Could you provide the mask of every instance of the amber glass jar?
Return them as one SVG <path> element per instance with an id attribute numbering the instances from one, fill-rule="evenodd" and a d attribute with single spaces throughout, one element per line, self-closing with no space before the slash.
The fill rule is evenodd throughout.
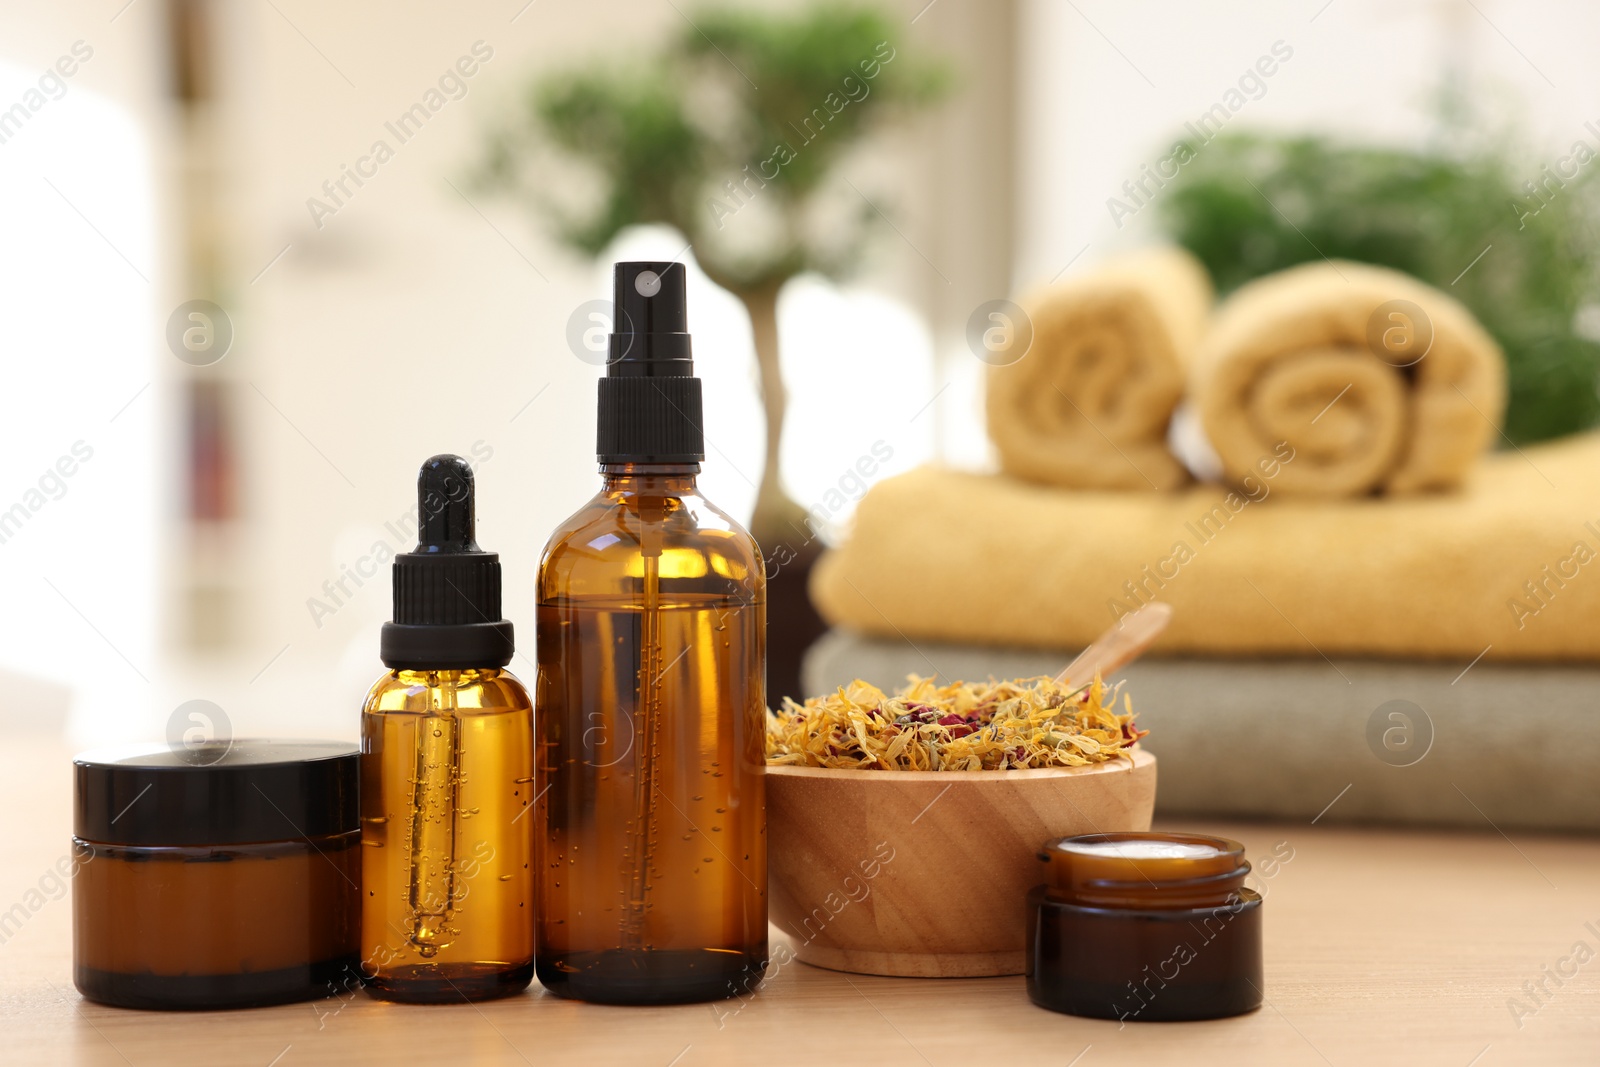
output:
<path id="1" fill-rule="evenodd" d="M 357 796 L 358 751 L 353 745 L 311 741 L 238 741 L 175 750 L 163 744 L 86 752 L 75 759 L 74 979 L 80 993 L 92 1000 L 124 1008 L 199 1009 L 256 1006 L 327 996 L 357 975 L 361 865 Z"/>
<path id="2" fill-rule="evenodd" d="M 1028 899 L 1027 987 L 1030 998 L 1042 1007 L 1070 1014 L 1127 1021 L 1171 1021 L 1215 1018 L 1253 1011 L 1262 1003 L 1262 897 L 1243 884 L 1251 868 L 1238 841 L 1196 834 L 1128 832 L 1077 836 L 1049 843 L 1038 856 L 1047 866 L 1047 883 L 1034 888 Z"/>
<path id="3" fill-rule="evenodd" d="M 535 817 L 539 885 L 537 974 L 545 989 L 566 997 L 612 1003 L 665 1003 L 717 999 L 740 993 L 765 970 L 768 950 L 764 769 L 764 576 L 760 552 L 750 535 L 697 492 L 698 463 L 605 463 L 602 491 L 552 534 L 539 572 L 536 709 L 538 811 Z"/>

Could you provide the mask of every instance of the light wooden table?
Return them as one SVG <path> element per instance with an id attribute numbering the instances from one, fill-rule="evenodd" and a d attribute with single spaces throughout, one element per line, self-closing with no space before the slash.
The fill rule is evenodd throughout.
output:
<path id="1" fill-rule="evenodd" d="M 1476 833 L 1361 831 L 1306 825 L 1230 824 L 1193 827 L 1237 836 L 1256 857 L 1287 841 L 1294 857 L 1265 883 L 1267 1007 L 1245 1018 L 1190 1024 L 1128 1024 L 1077 1019 L 1037 1009 L 1026 999 L 1022 979 L 916 980 L 843 975 L 791 963 L 746 1001 L 671 1008 L 605 1008 L 562 1001 L 535 990 L 506 1002 L 431 1008 L 392 1006 L 365 997 L 238 1012 L 152 1013 L 103 1008 L 81 1000 L 70 982 L 70 900 L 48 898 L 0 948 L 0 1064 L 225 1065 L 290 1067 L 359 1063 L 610 1064 L 687 1067 L 710 1064 L 988 1064 L 1096 1067 L 1115 1064 L 1415 1064 L 1492 1067 L 1513 1063 L 1600 1064 L 1600 934 L 1600 869 L 1600 841 Z M 23 899 L 67 848 L 70 825 L 70 752 L 55 744 L 11 742 L 0 778 L 0 808 L 7 816 L 0 870 L 0 913 Z M 1550 994 L 1536 1004 L 1523 985 L 1543 980 Z M 1515 1020 L 1507 1002 L 1515 997 L 1534 1010 Z M 1581 941 L 1595 958 L 1580 966 L 1571 954 Z M 1576 975 L 1546 980 L 1545 967 Z"/>

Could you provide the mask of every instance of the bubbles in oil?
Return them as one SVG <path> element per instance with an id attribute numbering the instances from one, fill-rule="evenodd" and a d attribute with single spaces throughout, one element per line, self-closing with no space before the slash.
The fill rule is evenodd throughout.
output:
<path id="1" fill-rule="evenodd" d="M 401 972 L 405 960 L 431 968 L 452 966 L 463 962 L 525 958 L 534 948 L 526 922 L 533 889 L 529 821 L 511 823 L 532 804 L 530 784 L 534 779 L 531 714 L 525 707 L 457 715 L 374 717 L 380 733 L 372 751 L 382 758 L 381 807 L 362 823 L 380 846 L 387 842 L 390 859 L 369 851 L 363 874 L 368 893 L 363 925 L 382 932 L 369 937 L 366 949 L 391 962 L 391 975 Z"/>
<path id="2" fill-rule="evenodd" d="M 567 953 L 663 951 L 724 944 L 722 923 L 707 924 L 693 899 L 712 891 L 752 918 L 762 906 L 758 872 L 752 865 L 759 807 L 734 793 L 748 782 L 722 735 L 730 713 L 744 703 L 737 692 L 746 676 L 758 684 L 758 669 L 701 672 L 702 657 L 723 658 L 728 638 L 740 657 L 752 654 L 752 616 L 725 607 L 663 610 L 647 624 L 637 607 L 621 611 L 573 600 L 540 604 L 541 639 L 548 637 L 540 661 L 543 723 L 538 744 L 543 767 L 554 768 L 556 788 L 539 801 L 539 817 L 548 821 L 539 838 L 547 864 L 556 853 L 584 870 L 582 879 L 562 878 L 555 868 L 541 878 L 547 894 L 538 907 L 542 927 L 554 941 L 540 952 L 546 966 L 572 965 Z M 610 768 L 583 762 L 582 730 L 597 707 L 625 733 L 630 717 L 638 725 L 637 743 L 626 757 Z M 599 667 L 601 675 L 566 670 L 568 651 Z M 584 843 L 586 866 L 567 848 L 580 839 Z M 575 623 L 576 629 L 554 635 L 556 624 Z M 658 715 L 654 731 L 644 721 Z M 541 773 L 540 789 L 552 783 Z M 734 770 L 723 771 L 722 756 Z"/>

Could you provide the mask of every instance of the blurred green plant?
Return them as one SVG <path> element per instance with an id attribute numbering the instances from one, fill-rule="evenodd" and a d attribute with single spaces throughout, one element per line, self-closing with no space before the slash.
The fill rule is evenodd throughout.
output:
<path id="1" fill-rule="evenodd" d="M 1555 179 L 1548 170 L 1516 161 L 1504 150 L 1486 146 L 1462 153 L 1431 153 L 1347 144 L 1323 137 L 1229 133 L 1202 145 L 1160 203 L 1161 228 L 1202 260 L 1223 293 L 1261 275 L 1321 257 L 1354 259 L 1404 270 L 1460 298 L 1505 348 L 1511 389 L 1504 427 L 1508 438 L 1522 444 L 1582 430 L 1600 423 L 1600 344 L 1578 333 L 1578 312 L 1599 301 L 1600 245 L 1594 224 L 1600 213 L 1599 161 L 1579 153 L 1575 176 Z"/>
<path id="2" fill-rule="evenodd" d="M 691 12 L 682 31 L 652 56 L 544 74 L 529 89 L 522 112 L 493 135 L 476 180 L 477 187 L 515 197 L 571 247 L 588 256 L 599 256 L 624 229 L 642 224 L 666 224 L 683 234 L 705 274 L 742 301 L 751 319 L 766 426 L 766 460 L 751 528 L 766 550 L 803 531 L 803 511 L 780 488 L 778 459 L 786 406 L 777 329 L 777 300 L 784 283 L 805 271 L 839 279 L 859 263 L 877 211 L 835 173 L 840 160 L 871 132 L 941 98 L 953 80 L 945 62 L 904 55 L 892 41 L 902 33 L 899 21 L 861 6 L 827 4 L 785 13 L 723 8 Z"/>

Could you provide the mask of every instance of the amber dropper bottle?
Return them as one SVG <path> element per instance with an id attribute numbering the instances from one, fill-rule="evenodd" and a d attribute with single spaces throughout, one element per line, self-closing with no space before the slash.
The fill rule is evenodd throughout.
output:
<path id="1" fill-rule="evenodd" d="M 382 658 L 389 671 L 369 692 L 362 716 L 361 796 L 363 861 L 362 962 L 368 989 L 382 999 L 432 1004 L 507 996 L 527 988 L 533 973 L 534 880 L 528 822 L 519 819 L 532 802 L 532 703 L 521 682 L 503 669 L 513 654 L 513 625 L 501 618 L 501 574 L 497 554 L 482 551 L 476 543 L 473 470 L 461 456 L 439 455 L 424 462 L 418 477 L 419 543 L 413 552 L 397 555 L 393 567 L 394 620 L 382 628 Z"/>
<path id="2" fill-rule="evenodd" d="M 601 492 L 554 532 L 544 552 L 538 583 L 537 778 L 538 978 L 548 991 L 564 997 L 623 1005 L 702 1001 L 746 993 L 759 981 L 767 961 L 764 753 L 765 579 L 759 549 L 747 532 L 698 493 L 696 478 L 704 452 L 700 382 L 694 375 L 686 320 L 684 267 L 677 263 L 633 262 L 615 267 L 615 320 L 606 375 L 599 383 L 598 452 Z"/>

